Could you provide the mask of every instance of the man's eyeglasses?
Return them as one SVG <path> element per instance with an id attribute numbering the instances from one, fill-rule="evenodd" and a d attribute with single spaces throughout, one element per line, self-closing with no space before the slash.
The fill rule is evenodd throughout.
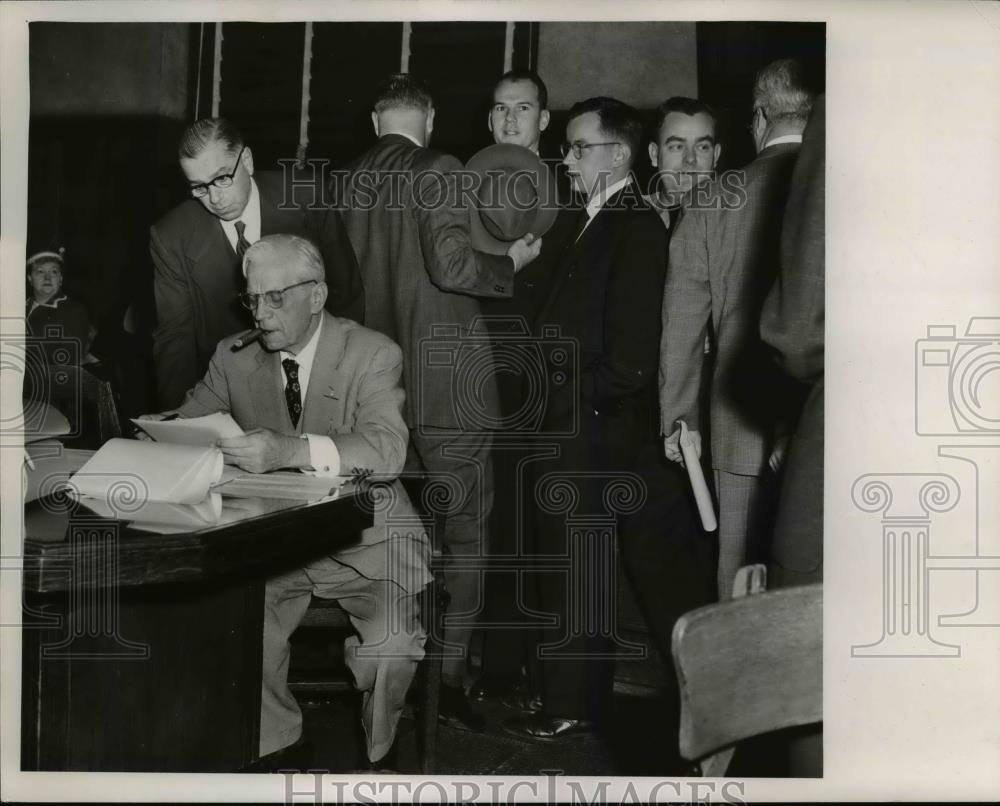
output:
<path id="1" fill-rule="evenodd" d="M 263 298 L 267 306 L 274 309 L 282 308 L 285 292 L 293 288 L 299 287 L 308 284 L 318 283 L 319 281 L 313 279 L 300 282 L 281 289 L 267 291 L 262 294 L 258 294 L 245 292 L 239 294 L 238 299 L 244 307 L 251 311 L 255 311 L 261 298 Z"/>
<path id="2" fill-rule="evenodd" d="M 207 183 L 192 185 L 189 189 L 192 196 L 200 198 L 205 196 L 209 193 L 210 187 L 222 188 L 226 188 L 231 186 L 238 171 L 241 163 L 241 157 L 246 146 L 242 146 L 238 155 L 235 166 L 233 170 L 230 174 L 224 174 L 216 177 Z"/>
<path id="3" fill-rule="evenodd" d="M 560 148 L 562 156 L 566 157 L 571 151 L 574 158 L 578 160 L 582 158 L 584 149 L 587 149 L 601 146 L 616 145 L 622 145 L 617 141 L 593 143 L 583 143 L 579 142 L 567 143 L 561 143 Z"/>

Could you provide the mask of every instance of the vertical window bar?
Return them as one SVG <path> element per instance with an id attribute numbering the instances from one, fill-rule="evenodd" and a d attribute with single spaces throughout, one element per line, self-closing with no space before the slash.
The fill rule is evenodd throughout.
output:
<path id="1" fill-rule="evenodd" d="M 212 117 L 218 117 L 219 113 L 221 94 L 221 72 L 222 50 L 223 34 L 221 21 L 215 24 L 215 44 L 213 74 Z"/>
<path id="2" fill-rule="evenodd" d="M 400 73 L 409 73 L 409 62 L 411 53 L 410 44 L 412 29 L 412 22 L 403 22 L 401 50 Z"/>
<path id="3" fill-rule="evenodd" d="M 514 34 L 515 22 L 507 22 L 505 34 L 504 57 L 503 73 L 506 73 L 512 69 L 514 41 Z"/>
<path id="4" fill-rule="evenodd" d="M 204 45 L 205 27 L 205 23 L 199 23 L 198 53 L 196 68 L 194 114 L 194 119 L 200 118 L 200 101 L 202 78 L 202 61 Z"/>
<path id="5" fill-rule="evenodd" d="M 310 99 L 311 73 L 313 26 L 312 21 L 306 21 L 305 26 L 302 77 L 301 107 L 300 116 L 299 142 L 296 154 L 296 159 L 300 167 L 304 164 L 308 146 L 309 107 Z"/>

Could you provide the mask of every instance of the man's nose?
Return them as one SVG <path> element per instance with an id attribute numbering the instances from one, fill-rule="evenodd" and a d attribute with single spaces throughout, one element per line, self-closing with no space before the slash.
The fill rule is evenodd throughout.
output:
<path id="1" fill-rule="evenodd" d="M 208 189 L 209 197 L 210 200 L 213 205 L 218 205 L 222 199 L 224 192 L 225 191 L 211 184 Z"/>
<path id="2" fill-rule="evenodd" d="M 511 122 L 516 120 L 515 109 L 507 109 L 505 112 L 505 122 Z"/>
<path id="3" fill-rule="evenodd" d="M 684 156 L 684 164 L 691 166 L 696 165 L 696 155 L 693 149 L 686 149 Z"/>

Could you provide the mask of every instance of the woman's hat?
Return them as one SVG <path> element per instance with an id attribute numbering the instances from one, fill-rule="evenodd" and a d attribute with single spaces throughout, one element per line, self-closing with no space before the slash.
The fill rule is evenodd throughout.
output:
<path id="1" fill-rule="evenodd" d="M 56 261 L 62 266 L 64 259 L 65 247 L 60 247 L 57 252 L 48 250 L 36 252 L 27 259 L 26 266 L 29 270 L 37 263 L 43 261 Z"/>
<path id="2" fill-rule="evenodd" d="M 497 144 L 481 150 L 470 159 L 466 167 L 479 176 L 474 195 L 476 204 L 470 215 L 471 242 L 475 249 L 492 254 L 505 254 L 512 243 L 529 232 L 540 238 L 554 223 L 557 211 L 557 194 L 555 177 L 534 152 L 522 146 L 507 144 Z"/>

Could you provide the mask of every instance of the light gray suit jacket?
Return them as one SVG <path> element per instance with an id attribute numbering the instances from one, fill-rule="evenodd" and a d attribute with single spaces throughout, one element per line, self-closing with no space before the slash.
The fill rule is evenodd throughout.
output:
<path id="1" fill-rule="evenodd" d="M 699 398 L 706 361 L 704 345 L 711 324 L 715 347 L 709 400 L 712 467 L 744 475 L 759 475 L 771 449 L 771 436 L 788 391 L 788 381 L 777 372 L 759 339 L 758 326 L 763 300 L 777 273 L 781 227 L 791 174 L 800 145 L 792 143 L 767 147 L 744 169 L 725 173 L 711 186 L 712 205 L 698 204 L 686 209 L 671 240 L 664 296 L 660 359 L 660 401 L 662 434 L 672 433 L 676 419 L 684 419 L 690 428 L 705 431 L 700 415 Z"/>
<path id="2" fill-rule="evenodd" d="M 220 341 L 204 378 L 190 391 L 179 410 L 181 416 L 194 417 L 222 411 L 229 412 L 244 431 L 260 427 L 291 435 L 307 433 L 330 436 L 340 453 L 342 475 L 355 470 L 371 470 L 376 478 L 395 477 L 403 469 L 409 433 L 401 415 L 404 393 L 400 385 L 402 358 L 399 347 L 384 335 L 324 312 L 323 327 L 313 362 L 307 393 L 298 427 L 292 425 L 284 398 L 284 379 L 278 353 L 265 351 L 258 342 L 234 354 L 230 349 L 236 335 Z M 333 555 L 333 560 L 352 567 L 373 580 L 391 578 L 412 593 L 431 580 L 427 565 L 429 545 L 422 529 L 398 531 L 397 524 L 418 524 L 412 505 L 398 480 L 391 487 L 396 496 L 392 506 L 376 507 L 374 526 L 364 531 L 359 544 Z"/>

